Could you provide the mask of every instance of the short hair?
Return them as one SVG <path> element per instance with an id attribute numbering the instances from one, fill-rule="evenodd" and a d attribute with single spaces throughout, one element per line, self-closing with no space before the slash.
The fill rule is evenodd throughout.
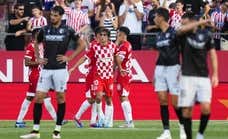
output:
<path id="1" fill-rule="evenodd" d="M 183 5 L 184 4 L 183 0 L 178 0 L 174 3 L 181 3 Z"/>
<path id="2" fill-rule="evenodd" d="M 16 3 L 14 7 L 14 9 L 18 9 L 18 7 L 23 6 L 25 5 L 22 3 Z"/>
<path id="3" fill-rule="evenodd" d="M 100 34 L 102 32 L 106 32 L 109 38 L 110 34 L 110 31 L 106 28 L 102 26 L 99 27 L 96 27 L 95 31 L 95 35 Z"/>
<path id="4" fill-rule="evenodd" d="M 62 16 L 64 13 L 64 9 L 60 6 L 56 6 L 52 8 L 51 11 L 58 13 L 60 13 L 58 14 Z"/>
<path id="5" fill-rule="evenodd" d="M 182 19 L 188 19 L 193 20 L 197 20 L 197 18 L 193 12 L 189 11 L 187 11 L 182 17 Z"/>
<path id="6" fill-rule="evenodd" d="M 34 10 L 32 9 L 37 9 L 42 10 L 40 6 L 34 5 L 34 7 L 33 5 L 31 9 Z"/>
<path id="7" fill-rule="evenodd" d="M 125 34 L 127 37 L 130 33 L 130 31 L 128 27 L 123 26 L 119 27 L 118 31 L 119 30 L 121 32 L 125 33 Z"/>
<path id="8" fill-rule="evenodd" d="M 166 22 L 170 21 L 169 20 L 169 11 L 165 8 L 161 7 L 156 10 L 156 14 L 163 17 Z"/>

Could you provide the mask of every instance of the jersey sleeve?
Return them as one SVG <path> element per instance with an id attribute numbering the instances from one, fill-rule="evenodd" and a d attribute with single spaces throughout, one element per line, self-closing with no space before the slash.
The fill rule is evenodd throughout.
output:
<path id="1" fill-rule="evenodd" d="M 214 39 L 212 37 L 212 33 L 210 32 L 208 32 L 208 37 L 209 37 L 208 41 L 206 45 L 206 49 L 208 50 L 213 49 L 215 48 Z"/>
<path id="2" fill-rule="evenodd" d="M 32 58 L 34 54 L 34 50 L 32 48 L 32 44 L 28 44 L 27 49 L 26 47 L 24 58 L 27 58 L 32 59 Z"/>
<path id="3" fill-rule="evenodd" d="M 125 43 L 125 46 L 121 47 L 120 46 L 120 50 L 119 48 L 117 54 L 121 59 L 122 61 L 126 56 L 128 52 L 128 49 Z"/>
<path id="4" fill-rule="evenodd" d="M 87 51 L 86 52 L 85 57 L 91 60 L 92 59 L 94 58 L 95 52 L 92 45 L 91 43 Z"/>

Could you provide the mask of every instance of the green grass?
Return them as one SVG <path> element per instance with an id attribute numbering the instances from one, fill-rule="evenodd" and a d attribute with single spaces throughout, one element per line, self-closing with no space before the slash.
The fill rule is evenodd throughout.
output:
<path id="1" fill-rule="evenodd" d="M 135 129 L 128 129 L 118 128 L 118 124 L 119 125 L 123 123 L 119 121 L 115 121 L 114 128 L 104 129 L 98 129 L 88 128 L 88 121 L 83 121 L 85 128 L 75 128 L 73 121 L 70 122 L 62 127 L 62 139 L 155 139 L 162 131 L 162 126 L 160 121 L 135 121 Z M 28 127 L 25 128 L 14 128 L 14 121 L 0 121 L 0 139 L 19 139 L 19 136 L 28 133 L 32 128 L 32 121 L 26 121 Z M 205 135 L 205 139 L 228 139 L 228 121 L 210 121 L 207 129 Z M 54 121 L 41 121 L 41 129 L 40 131 L 41 135 L 41 139 L 51 139 L 51 135 L 55 125 Z M 179 139 L 179 130 L 178 125 L 176 121 L 172 121 L 171 124 L 172 139 Z M 198 128 L 198 121 L 195 121 L 193 125 L 194 138 Z"/>

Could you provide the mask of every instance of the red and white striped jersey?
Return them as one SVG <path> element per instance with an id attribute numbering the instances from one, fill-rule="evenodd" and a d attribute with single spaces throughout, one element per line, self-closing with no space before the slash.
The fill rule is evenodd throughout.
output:
<path id="1" fill-rule="evenodd" d="M 32 24 L 32 25 L 31 29 L 34 30 L 32 29 L 42 28 L 42 27 L 47 25 L 47 19 L 45 17 L 41 16 L 40 18 L 32 17 L 29 22 Z"/>
<path id="2" fill-rule="evenodd" d="M 95 62 L 94 66 L 92 63 L 92 71 L 100 76 L 101 79 L 111 79 L 115 76 L 113 75 L 114 69 L 114 57 L 117 53 L 117 47 L 113 42 L 109 42 L 106 46 L 101 46 L 100 43 L 96 42 L 95 43 L 91 43 L 91 45 L 88 52 L 87 51 L 86 57 L 90 59 L 90 60 Z"/>
<path id="3" fill-rule="evenodd" d="M 212 23 L 217 27 L 220 31 L 216 31 L 214 34 L 214 38 L 216 39 L 220 39 L 220 34 L 219 34 L 223 26 L 225 21 L 225 19 L 227 15 L 227 13 L 223 13 L 220 11 L 216 11 L 212 13 L 211 18 Z"/>
<path id="4" fill-rule="evenodd" d="M 31 59 L 31 61 L 36 61 L 35 52 L 34 45 L 34 41 L 31 42 L 27 45 L 24 57 L 27 58 Z M 39 66 L 30 66 L 29 69 L 29 73 L 36 71 L 40 71 L 41 67 Z M 41 58 L 43 58 L 44 53 L 42 52 L 44 51 L 43 48 L 44 47 L 42 43 L 39 45 L 39 51 L 40 49 L 39 53 Z"/>
<path id="5" fill-rule="evenodd" d="M 121 65 L 123 69 L 127 71 L 127 75 L 130 77 L 132 77 L 132 72 L 131 70 L 132 66 L 131 62 L 132 54 L 132 48 L 131 44 L 127 41 L 124 42 L 119 46 L 117 54 L 121 59 L 122 61 Z"/>
<path id="6" fill-rule="evenodd" d="M 76 31 L 74 32 L 79 32 L 81 28 L 85 25 L 86 25 L 90 24 L 89 17 L 88 18 L 88 13 L 84 13 L 83 11 L 75 9 L 72 9 L 68 7 L 69 8 L 65 8 L 65 14 L 67 15 L 67 19 L 66 24 L 67 25 L 71 27 Z"/>
<path id="7" fill-rule="evenodd" d="M 170 17 L 171 15 L 169 22 L 170 26 L 176 29 L 180 27 L 181 25 L 181 21 L 182 17 L 184 14 L 184 12 L 180 13 L 179 13 L 176 11 L 173 12 L 174 11 L 170 11 L 172 12 L 174 13 L 170 13 Z"/>

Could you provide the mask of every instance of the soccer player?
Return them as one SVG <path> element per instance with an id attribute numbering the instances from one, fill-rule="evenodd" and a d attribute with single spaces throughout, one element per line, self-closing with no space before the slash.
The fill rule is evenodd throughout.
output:
<path id="1" fill-rule="evenodd" d="M 38 80 L 41 67 L 40 66 L 38 62 L 36 61 L 34 49 L 35 39 L 35 37 L 38 33 L 39 29 L 35 29 L 32 33 L 32 40 L 28 45 L 26 49 L 25 56 L 24 55 L 25 62 L 25 66 L 28 66 L 29 68 L 29 86 L 28 91 L 24 100 L 21 106 L 21 108 L 16 122 L 15 127 L 17 127 L 21 128 L 25 127 L 25 122 L 23 122 L 23 120 L 27 112 L 31 102 L 34 99 L 37 85 Z M 54 108 L 52 104 L 51 103 L 51 98 L 47 96 L 46 96 L 44 100 L 44 104 L 47 110 L 53 119 L 56 121 L 56 113 Z M 42 57 L 43 53 L 43 46 L 42 42 L 39 46 L 40 48 L 40 52 L 39 52 Z"/>
<path id="2" fill-rule="evenodd" d="M 91 114 L 90 126 L 93 127 L 95 124 L 96 126 L 97 111 L 96 104 L 93 102 L 95 102 L 95 98 L 90 95 L 94 93 L 93 82 L 93 74 L 94 70 L 93 66 L 95 66 L 95 61 L 92 59 L 86 59 L 89 57 L 84 56 L 69 70 L 69 74 L 70 73 L 75 70 L 78 66 L 87 61 L 88 61 L 87 68 L 88 68 L 88 72 L 86 74 L 86 99 L 81 105 L 77 113 L 76 114 L 74 119 L 77 127 L 82 128 L 83 126 L 82 122 L 80 120 L 81 117 L 84 112 L 92 105 Z M 90 44 L 87 50 L 88 51 L 90 47 L 97 43 L 97 39 L 101 36 L 98 34 L 100 27 L 97 27 L 95 30 L 95 38 Z M 101 114 L 103 115 L 103 112 L 101 110 Z M 105 116 L 101 116 L 103 117 Z"/>
<path id="3" fill-rule="evenodd" d="M 190 13 L 186 13 L 182 18 L 182 24 L 187 25 L 192 23 L 196 23 L 195 27 L 186 34 L 181 35 L 182 61 L 182 74 L 180 82 L 181 86 L 181 91 L 180 96 L 178 101 L 178 105 L 183 108 L 183 116 L 184 128 L 187 135 L 187 139 L 192 139 L 192 108 L 196 101 L 200 103 L 201 111 L 200 123 L 198 133 L 195 139 L 204 139 L 204 135 L 203 135 L 208 123 L 210 115 L 211 103 L 212 92 L 211 85 L 215 88 L 218 84 L 218 72 L 217 57 L 213 40 L 212 34 L 209 30 L 205 29 L 199 27 L 201 21 L 195 21 L 194 14 Z M 212 77 L 210 81 L 209 74 L 207 60 L 207 56 L 209 52 L 211 61 L 212 69 Z"/>
<path id="4" fill-rule="evenodd" d="M 97 39 L 97 43 L 95 43 L 89 48 L 89 52 L 86 55 L 88 58 L 94 60 L 95 62 L 93 79 L 93 85 L 95 93 L 95 101 L 96 101 L 99 123 L 100 126 L 103 122 L 104 127 L 112 127 L 113 125 L 113 106 L 112 102 L 113 88 L 113 77 L 114 77 L 113 73 L 114 67 L 113 69 L 114 63 L 114 58 L 117 53 L 117 48 L 115 44 L 110 41 L 109 40 L 110 31 L 108 30 L 103 27 L 100 27 L 98 34 L 101 36 Z M 102 122 L 101 107 L 101 103 L 103 96 L 103 91 L 105 94 L 105 98 L 106 102 L 105 109 L 105 114 L 104 121 Z"/>
<path id="5" fill-rule="evenodd" d="M 36 40 L 35 47 L 35 52 L 37 59 L 39 63 L 44 65 L 41 71 L 37 86 L 37 92 L 35 96 L 34 113 L 34 122 L 33 129 L 30 134 L 20 136 L 20 138 L 28 139 L 29 138 L 40 138 L 39 130 L 40 128 L 40 122 L 42 114 L 42 106 L 43 100 L 47 93 L 49 88 L 53 86 L 53 88 L 56 92 L 57 100 L 58 104 L 57 113 L 57 117 L 56 126 L 52 135 L 52 139 L 57 139 L 61 138 L 60 134 L 62 122 L 65 114 L 65 109 L 66 105 L 65 100 L 65 94 L 67 87 L 68 76 L 68 72 L 66 68 L 66 63 L 71 60 L 76 56 L 83 50 L 85 46 L 83 41 L 76 35 L 73 29 L 65 25 L 61 24 L 61 18 L 64 13 L 64 9 L 60 6 L 56 6 L 52 8 L 50 17 L 51 21 L 50 25 L 45 26 L 39 33 Z M 77 48 L 70 56 L 65 56 L 67 49 L 68 44 L 70 39 L 77 41 L 79 46 Z M 37 44 L 43 42 L 45 46 L 44 47 L 44 58 L 41 58 L 38 52 L 39 48 L 38 49 Z"/>
<path id="6" fill-rule="evenodd" d="M 182 117 L 181 109 L 177 107 L 177 102 L 178 96 L 180 92 L 179 82 L 178 80 L 180 72 L 180 65 L 179 56 L 178 41 L 177 34 L 174 28 L 170 27 L 168 23 L 169 17 L 169 13 L 167 9 L 163 8 L 158 8 L 155 15 L 154 21 L 156 25 L 162 31 L 157 35 L 156 40 L 156 44 L 155 49 L 159 52 L 159 56 L 157 62 L 156 61 L 156 66 L 154 74 L 155 82 L 155 92 L 157 92 L 159 101 L 160 103 L 160 113 L 164 130 L 161 136 L 157 137 L 157 139 L 171 139 L 171 136 L 169 122 L 168 99 L 168 90 L 170 94 L 173 106 L 180 123 L 179 125 L 180 129 L 180 139 L 185 139 L 186 137 L 184 130 L 183 124 Z"/>
<path id="7" fill-rule="evenodd" d="M 117 39 L 116 44 L 119 46 L 118 49 L 117 57 L 115 58 L 119 59 L 117 64 L 119 68 L 119 70 L 117 76 L 117 91 L 120 97 L 121 104 L 125 119 L 126 123 L 119 127 L 128 128 L 134 128 L 133 120 L 132 115 L 132 110 L 131 105 L 128 98 L 130 91 L 130 83 L 132 76 L 131 67 L 132 69 L 131 60 L 132 52 L 132 48 L 131 44 L 127 41 L 127 37 L 130 33 L 130 30 L 126 27 L 123 26 L 118 29 Z"/>

